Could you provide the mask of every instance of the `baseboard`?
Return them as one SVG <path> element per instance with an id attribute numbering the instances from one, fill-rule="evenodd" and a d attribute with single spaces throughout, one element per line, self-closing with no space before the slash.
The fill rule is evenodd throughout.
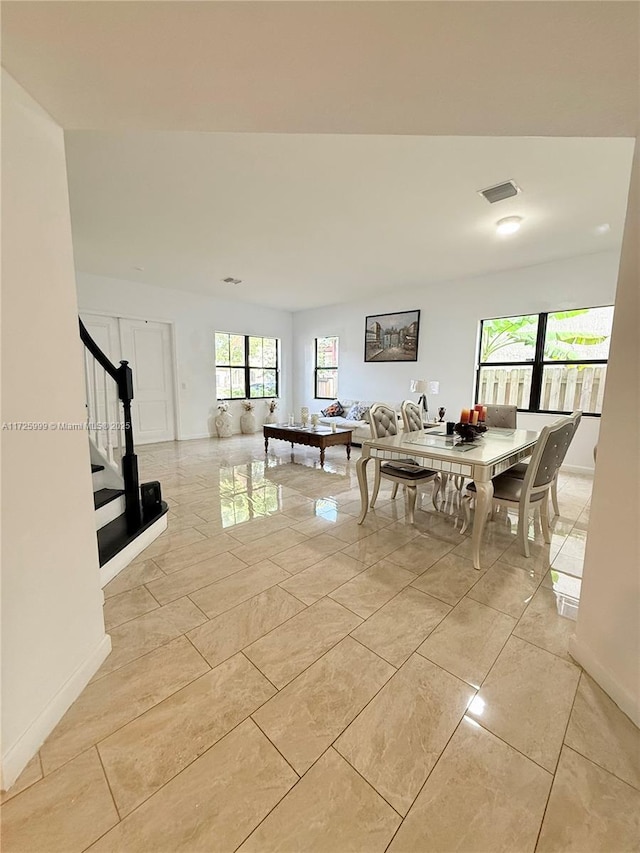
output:
<path id="1" fill-rule="evenodd" d="M 208 432 L 203 432 L 205 433 L 200 433 L 184 435 L 180 435 L 177 439 L 179 441 L 184 441 L 201 439 L 210 438 L 217 438 Z"/>
<path id="2" fill-rule="evenodd" d="M 167 529 L 168 523 L 166 509 L 163 514 L 141 534 L 134 539 L 100 568 L 100 584 L 102 588 L 122 571 L 127 566 L 146 548 Z"/>
<path id="3" fill-rule="evenodd" d="M 36 753 L 72 704 L 79 696 L 111 651 L 111 639 L 109 635 L 104 635 L 98 645 L 79 667 L 70 676 L 46 707 L 2 758 L 2 791 L 10 788 L 31 759 Z"/>
<path id="4" fill-rule="evenodd" d="M 611 674 L 608 668 L 602 664 L 590 648 L 583 643 L 579 642 L 574 635 L 569 639 L 569 653 L 598 684 L 624 713 L 629 717 L 636 726 L 640 727 L 640 697 L 634 695 L 620 684 Z"/>
<path id="5" fill-rule="evenodd" d="M 579 474 L 593 476 L 596 469 L 592 466 L 584 466 L 566 465 L 562 465 L 560 470 L 563 472 L 566 472 Z"/>

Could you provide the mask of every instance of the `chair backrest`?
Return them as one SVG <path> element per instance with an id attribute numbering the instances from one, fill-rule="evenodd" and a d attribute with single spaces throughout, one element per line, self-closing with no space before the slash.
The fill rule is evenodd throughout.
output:
<path id="1" fill-rule="evenodd" d="M 575 410 L 568 418 L 571 422 L 573 427 L 573 431 L 570 439 L 565 448 L 564 453 L 561 458 L 559 463 L 558 468 L 563 464 L 566 454 L 571 443 L 576 433 L 581 420 L 582 414 L 582 410 Z"/>
<path id="2" fill-rule="evenodd" d="M 514 405 L 488 405 L 486 414 L 485 423 L 486 427 L 515 429 L 517 426 L 517 407 Z"/>
<path id="3" fill-rule="evenodd" d="M 551 484 L 566 454 L 567 450 L 575 431 L 573 419 L 569 417 L 563 417 L 542 429 L 533 451 L 523 483 L 523 493 L 543 489 Z"/>
<path id="4" fill-rule="evenodd" d="M 404 401 L 401 407 L 403 422 L 403 432 L 423 431 L 423 409 L 412 401 Z"/>
<path id="5" fill-rule="evenodd" d="M 397 416 L 395 410 L 381 403 L 374 403 L 370 408 L 370 424 L 371 434 L 373 438 L 382 438 L 390 436 L 394 436 L 398 434 L 398 427 Z"/>

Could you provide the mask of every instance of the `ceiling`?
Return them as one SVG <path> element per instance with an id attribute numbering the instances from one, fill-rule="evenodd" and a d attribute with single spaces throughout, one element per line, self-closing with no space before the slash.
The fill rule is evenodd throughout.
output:
<path id="1" fill-rule="evenodd" d="M 633 143 L 625 139 L 561 139 L 261 134 L 143 133 L 130 134 L 72 131 L 66 137 L 74 248 L 79 270 L 293 310 L 349 301 L 399 286 L 424 285 L 620 247 Z M 512 177 L 523 190 L 519 196 L 490 205 L 476 191 Z M 496 220 L 516 213 L 524 218 L 520 233 L 507 238 L 496 235 Z M 241 286 L 222 283 L 227 276 L 242 279 Z M 607 222 L 612 228 L 605 234 L 595 228 Z"/>
<path id="2" fill-rule="evenodd" d="M 76 263 L 82 270 L 296 310 L 357 298 L 396 286 L 428 284 L 620 246 L 631 151 L 629 138 L 636 134 L 638 113 L 638 4 L 634 2 L 482 2 L 318 2 L 51 2 L 5 1 L 2 5 L 2 64 L 66 129 Z M 475 191 L 510 177 L 523 187 L 522 196 L 490 206 Z M 495 237 L 494 221 L 513 212 L 526 217 L 521 232 L 508 240 Z M 236 289 L 220 282 L 227 275 L 244 280 Z M 594 227 L 608 221 L 608 234 L 594 234 Z"/>

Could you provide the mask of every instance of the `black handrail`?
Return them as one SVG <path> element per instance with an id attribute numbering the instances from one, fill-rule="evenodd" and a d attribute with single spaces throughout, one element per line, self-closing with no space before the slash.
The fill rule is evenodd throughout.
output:
<path id="1" fill-rule="evenodd" d="M 90 335 L 79 317 L 80 336 L 83 343 L 90 353 L 116 383 L 118 388 L 118 395 L 123 407 L 125 437 L 125 452 L 122 458 L 122 473 L 124 482 L 125 502 L 125 514 L 129 534 L 134 532 L 142 525 L 142 518 L 137 457 L 134 450 L 133 431 L 131 416 L 131 402 L 134 396 L 132 371 L 126 360 L 120 361 L 120 366 L 116 367 L 102 351 Z"/>

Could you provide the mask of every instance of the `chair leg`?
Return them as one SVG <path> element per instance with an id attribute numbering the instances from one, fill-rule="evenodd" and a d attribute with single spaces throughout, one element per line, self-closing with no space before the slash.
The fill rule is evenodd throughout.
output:
<path id="1" fill-rule="evenodd" d="M 519 504 L 518 531 L 518 537 L 520 544 L 521 553 L 528 558 L 530 555 L 528 535 L 529 502 L 526 501 Z"/>
<path id="2" fill-rule="evenodd" d="M 471 513 L 470 509 L 471 505 L 471 498 L 469 495 L 465 495 L 462 499 L 462 506 L 464 514 L 464 522 L 461 528 L 461 534 L 464 534 L 470 524 L 471 518 Z"/>
<path id="3" fill-rule="evenodd" d="M 408 516 L 409 524 L 414 524 L 414 517 L 415 507 L 417 495 L 417 487 L 407 487 L 408 505 Z"/>
<path id="4" fill-rule="evenodd" d="M 438 503 L 438 496 L 440 492 L 442 486 L 442 482 L 439 473 L 434 480 L 432 496 L 432 500 L 434 507 L 436 511 L 440 511 L 440 507 Z"/>
<path id="5" fill-rule="evenodd" d="M 454 477 L 454 481 L 455 487 L 458 492 L 461 492 L 464 484 L 465 479 L 466 478 L 460 475 L 455 475 Z"/>
<path id="6" fill-rule="evenodd" d="M 549 497 L 546 492 L 541 502 L 540 512 L 542 531 L 545 543 L 549 544 L 551 541 L 549 522 Z"/>
<path id="7" fill-rule="evenodd" d="M 560 515 L 559 508 L 557 490 L 557 474 L 552 483 L 551 492 L 552 500 L 554 512 L 554 517 L 558 516 Z"/>
<path id="8" fill-rule="evenodd" d="M 373 510 L 380 486 L 380 482 L 381 478 L 380 473 L 380 464 L 379 460 L 376 460 L 374 471 L 374 486 L 370 506 Z"/>
<path id="9" fill-rule="evenodd" d="M 395 482 L 392 489 L 391 498 L 393 500 L 395 500 L 397 495 L 399 484 Z"/>

